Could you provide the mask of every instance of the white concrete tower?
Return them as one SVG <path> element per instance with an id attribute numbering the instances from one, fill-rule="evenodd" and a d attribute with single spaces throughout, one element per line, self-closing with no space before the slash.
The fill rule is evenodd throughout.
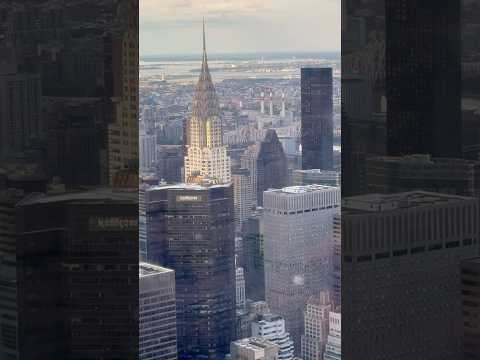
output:
<path id="1" fill-rule="evenodd" d="M 304 326 L 303 315 L 308 299 L 312 296 L 318 296 L 322 290 L 328 289 L 331 282 L 331 261 L 333 249 L 333 217 L 340 212 L 340 200 L 341 192 L 339 187 L 333 187 L 317 185 L 308 185 L 266 190 L 263 194 L 263 214 L 261 222 L 261 226 L 264 242 L 265 298 L 273 312 L 280 314 L 285 318 L 287 329 L 295 343 L 295 347 L 300 350 L 301 336 Z"/>

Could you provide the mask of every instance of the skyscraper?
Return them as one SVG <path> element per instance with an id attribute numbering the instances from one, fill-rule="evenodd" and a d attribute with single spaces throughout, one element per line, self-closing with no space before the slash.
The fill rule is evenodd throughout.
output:
<path id="1" fill-rule="evenodd" d="M 138 98 L 139 80 L 138 76 L 139 70 L 139 42 L 138 29 L 139 23 L 138 0 L 134 0 L 124 4 L 118 11 L 125 14 L 126 21 L 121 37 L 113 39 L 112 50 L 114 54 L 112 67 L 113 77 L 114 104 L 117 115 L 112 123 L 108 124 L 108 134 L 107 138 L 108 148 L 108 170 L 109 184 L 113 184 L 117 171 L 130 167 L 139 161 L 139 143 L 138 106 L 132 106 L 132 102 Z M 134 172 L 139 170 L 134 168 Z"/>
<path id="2" fill-rule="evenodd" d="M 288 163 L 281 143 L 274 129 L 269 129 L 266 133 L 264 139 L 260 142 L 248 147 L 241 157 L 241 167 L 250 170 L 250 175 L 254 197 L 254 204 L 261 206 L 263 203 L 263 192 L 271 188 L 281 188 L 288 185 Z"/>
<path id="3" fill-rule="evenodd" d="M 249 146 L 240 157 L 240 163 L 241 167 L 248 170 L 250 174 L 251 185 L 253 194 L 253 198 L 252 200 L 254 206 L 258 205 L 258 201 L 257 197 L 258 193 L 257 172 L 257 161 L 260 144 L 256 143 Z"/>
<path id="4" fill-rule="evenodd" d="M 178 343 L 179 359 L 197 359 L 222 360 L 229 351 L 229 347 L 234 335 L 235 315 L 234 220 L 232 187 L 228 184 L 217 185 L 179 184 L 153 187 L 147 190 L 147 208 L 148 258 L 150 263 L 159 264 L 175 270 L 176 285 Z"/>
<path id="5" fill-rule="evenodd" d="M 304 314 L 304 333 L 301 339 L 301 352 L 303 360 L 323 360 L 323 355 L 329 329 L 329 314 L 332 309 L 332 305 L 330 300 L 329 291 L 322 291 L 318 297 L 314 296 L 308 300 Z"/>
<path id="6" fill-rule="evenodd" d="M 236 229 L 240 230 L 242 225 L 248 218 L 252 214 L 253 210 L 253 195 L 252 182 L 249 170 L 245 169 L 236 169 L 232 171 L 232 181 L 234 196 L 235 217 Z"/>
<path id="7" fill-rule="evenodd" d="M 476 257 L 462 261 L 461 268 L 462 307 L 463 321 L 463 342 L 462 347 L 463 359 L 474 360 L 480 359 L 480 335 L 479 331 L 480 325 L 480 318 L 479 313 L 480 303 L 480 299 L 478 295 L 480 292 L 480 257 Z"/>
<path id="8" fill-rule="evenodd" d="M 333 242 L 332 263 L 331 284 L 330 284 L 332 303 L 333 301 L 334 306 L 339 306 L 341 305 L 342 271 L 342 254 L 341 239 L 342 235 L 341 222 L 341 213 L 339 213 L 334 215 L 333 220 Z"/>
<path id="9" fill-rule="evenodd" d="M 24 197 L 24 192 L 16 189 L 0 190 L 0 209 L 2 230 L 0 234 L 0 291 L 2 295 L 0 302 L 0 327 L 2 330 L 0 333 L 0 359 L 14 360 L 18 359 L 19 350 L 17 346 L 17 329 L 18 325 L 17 290 L 16 237 L 15 205 Z"/>
<path id="10" fill-rule="evenodd" d="M 245 292 L 245 282 L 244 271 L 242 267 L 237 267 L 236 270 L 235 287 L 236 285 L 236 305 L 237 309 L 242 310 L 246 309 L 245 308 L 246 303 Z"/>
<path id="11" fill-rule="evenodd" d="M 109 357 L 135 360 L 138 356 L 138 197 L 137 191 L 98 189 L 86 191 L 51 194 L 32 194 L 16 204 L 16 272 L 18 359 L 57 359 L 74 358 L 81 359 Z"/>
<path id="12" fill-rule="evenodd" d="M 143 133 L 144 134 L 140 133 L 139 142 L 140 160 L 139 164 L 141 170 L 145 171 L 149 171 L 154 167 L 157 162 L 156 136 Z"/>
<path id="13" fill-rule="evenodd" d="M 333 169 L 333 81 L 331 68 L 301 68 L 301 133 L 302 155 L 302 169 L 306 170 L 311 169 L 319 169 L 326 170 Z"/>
<path id="14" fill-rule="evenodd" d="M 264 261 L 264 247 L 263 236 L 260 227 L 261 212 L 257 210 L 243 225 L 242 229 L 243 263 L 245 278 L 245 284 L 246 298 L 255 301 L 265 300 L 265 284 Z"/>
<path id="15" fill-rule="evenodd" d="M 385 0 L 385 29 L 386 33 L 385 52 L 385 62 L 387 110 L 387 155 L 429 154 L 436 157 L 462 158 L 461 89 L 461 49 L 460 0 L 417 1 L 413 0 Z"/>
<path id="16" fill-rule="evenodd" d="M 139 359 L 144 360 L 177 360 L 177 347 L 176 341 L 177 337 L 176 320 L 175 289 L 175 275 L 173 270 L 146 263 L 140 263 L 139 268 L 139 321 L 140 325 L 139 334 Z"/>
<path id="17" fill-rule="evenodd" d="M 460 263 L 478 252 L 478 200 L 474 198 L 418 191 L 385 195 L 371 194 L 343 199 L 342 210 L 342 314 L 345 325 L 342 337 L 344 344 L 344 357 L 350 359 L 358 358 L 369 359 L 380 354 L 387 354 L 392 360 L 406 357 L 413 358 L 455 360 L 461 358 L 462 316 Z"/>
<path id="18" fill-rule="evenodd" d="M 329 312 L 329 332 L 325 349 L 323 360 L 341 360 L 341 345 L 342 341 L 341 334 L 341 323 L 342 325 L 340 308 L 335 309 L 337 310 Z"/>
<path id="19" fill-rule="evenodd" d="M 264 140 L 259 145 L 256 162 L 257 204 L 262 207 L 263 201 L 263 192 L 269 189 L 279 189 L 288 185 L 288 169 L 287 160 L 283 150 L 283 148 L 274 129 L 269 129 L 266 134 Z"/>
<path id="20" fill-rule="evenodd" d="M 182 182 L 183 177 L 182 175 L 182 171 L 184 164 L 183 147 L 180 145 L 158 145 L 157 147 L 156 174 L 160 180 L 163 180 L 168 183 L 175 183 Z"/>
<path id="21" fill-rule="evenodd" d="M 289 334 L 286 330 L 285 323 L 285 319 L 281 316 L 274 314 L 266 314 L 261 316 L 258 320 L 252 323 L 252 336 L 264 339 L 273 343 L 279 346 L 278 360 L 294 360 L 294 344 Z"/>
<path id="22" fill-rule="evenodd" d="M 186 140 L 187 153 L 185 159 L 185 182 L 195 182 L 205 178 L 215 180 L 220 183 L 229 183 L 231 178 L 230 169 L 230 159 L 227 154 L 227 150 L 223 143 L 223 138 L 222 121 L 218 102 L 214 87 L 208 67 L 205 36 L 205 26 L 203 26 L 203 54 L 201 72 L 196 88 L 193 103 L 192 115 L 186 125 Z"/>
<path id="23" fill-rule="evenodd" d="M 331 282 L 331 263 L 333 248 L 333 218 L 340 210 L 340 189 L 336 187 L 330 187 L 318 185 L 309 185 L 271 190 L 264 192 L 264 214 L 262 220 L 262 229 L 264 237 L 265 285 L 266 300 L 272 311 L 284 317 L 286 322 L 287 329 L 291 334 L 298 352 L 300 352 L 300 337 L 303 331 L 303 312 L 308 299 L 312 296 L 319 295 L 321 290 L 328 289 Z"/>
<path id="24" fill-rule="evenodd" d="M 0 69 L 0 100 L 1 104 L 0 117 L 0 157 L 21 153 L 27 149 L 30 140 L 41 137 L 44 131 L 41 119 L 41 78 L 38 74 L 22 73 L 17 70 L 15 65 L 10 69 Z"/>

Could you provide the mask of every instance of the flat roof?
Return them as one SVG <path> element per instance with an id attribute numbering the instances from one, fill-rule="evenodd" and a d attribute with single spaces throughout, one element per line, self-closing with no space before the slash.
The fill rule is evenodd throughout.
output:
<path id="1" fill-rule="evenodd" d="M 335 186 L 320 185 L 316 184 L 311 184 L 313 185 L 291 186 L 280 189 L 270 189 L 264 192 L 267 193 L 277 193 L 281 194 L 281 193 L 289 195 L 292 194 L 302 194 L 314 192 L 324 191 L 328 191 L 338 189 L 340 188 Z"/>
<path id="2" fill-rule="evenodd" d="M 170 273 L 174 271 L 175 270 L 170 269 L 160 266 L 148 263 L 143 262 L 139 262 L 139 277 L 145 277 L 155 275 L 162 273 Z"/>
<path id="3" fill-rule="evenodd" d="M 427 154 L 412 154 L 414 155 L 396 156 L 385 156 L 371 157 L 366 161 L 381 161 L 389 163 L 409 164 L 442 165 L 446 165 L 450 166 L 455 165 L 476 165 L 480 163 L 480 161 L 476 160 L 465 159 L 445 158 L 432 157 Z"/>
<path id="4" fill-rule="evenodd" d="M 379 193 L 361 195 L 344 198 L 342 200 L 342 214 L 369 213 L 376 212 L 393 211 L 404 208 L 426 207 L 438 204 L 454 203 L 461 201 L 476 201 L 476 198 L 449 194 L 445 194 L 423 191 L 412 191 L 392 194 L 377 194 Z"/>
<path id="5" fill-rule="evenodd" d="M 60 193 L 45 194 L 41 193 L 34 193 L 24 199 L 18 204 L 19 206 L 50 203 L 70 201 L 89 201 L 99 203 L 97 202 L 114 201 L 120 201 L 133 202 L 138 201 L 138 189 L 105 188 L 96 188 L 94 189 L 90 189 L 74 191 L 68 191 Z"/>
<path id="6" fill-rule="evenodd" d="M 278 345 L 266 339 L 259 337 L 249 337 L 251 338 L 238 339 L 240 340 L 233 341 L 233 343 L 240 346 L 247 347 L 253 350 L 262 350 L 266 349 L 270 347 L 277 347 Z"/>
<path id="7" fill-rule="evenodd" d="M 213 188 L 226 188 L 230 186 L 231 185 L 230 183 L 224 184 L 220 184 L 208 185 L 208 186 L 192 183 L 181 183 L 177 184 L 159 185 L 152 186 L 148 189 L 149 191 L 158 190 L 164 190 L 168 189 L 175 190 L 194 190 L 198 191 L 207 190 Z"/>
<path id="8" fill-rule="evenodd" d="M 294 170 L 294 173 L 305 173 L 318 174 L 322 174 L 335 175 L 340 176 L 340 172 L 339 171 L 331 170 L 313 169 L 309 169 L 305 170 L 301 169 L 296 169 L 298 170 Z"/>

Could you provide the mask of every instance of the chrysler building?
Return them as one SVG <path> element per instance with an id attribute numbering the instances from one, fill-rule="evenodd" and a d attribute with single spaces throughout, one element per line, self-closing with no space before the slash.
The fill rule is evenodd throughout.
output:
<path id="1" fill-rule="evenodd" d="M 203 24 L 203 55 L 201 73 L 196 88 L 193 104 L 192 115 L 186 126 L 185 140 L 187 151 L 185 158 L 185 182 L 190 183 L 208 180 L 218 183 L 229 183 L 231 179 L 230 159 L 227 155 L 227 150 L 223 143 L 223 136 L 221 114 L 215 90 L 208 67 L 205 36 L 205 24 Z"/>

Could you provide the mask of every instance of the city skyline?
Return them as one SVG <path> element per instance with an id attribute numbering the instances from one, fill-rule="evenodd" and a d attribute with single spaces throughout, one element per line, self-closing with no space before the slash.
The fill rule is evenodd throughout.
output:
<path id="1" fill-rule="evenodd" d="M 480 360 L 480 0 L 140 0 L 0 0 L 0 277 L 0 360 L 86 359 L 169 360 Z"/>
<path id="2" fill-rule="evenodd" d="M 299 0 L 293 10 L 290 2 L 286 0 L 267 1 L 251 0 L 180 0 L 145 0 L 140 3 L 140 56 L 188 54 L 192 55 L 201 53 L 197 39 L 201 36 L 202 18 L 205 17 L 208 35 L 212 45 L 209 50 L 210 54 L 223 53 L 288 52 L 333 52 L 340 51 L 340 0 Z M 307 33 L 315 34 L 315 36 L 307 37 L 301 35 Z M 321 29 L 330 29 L 322 33 Z"/>

